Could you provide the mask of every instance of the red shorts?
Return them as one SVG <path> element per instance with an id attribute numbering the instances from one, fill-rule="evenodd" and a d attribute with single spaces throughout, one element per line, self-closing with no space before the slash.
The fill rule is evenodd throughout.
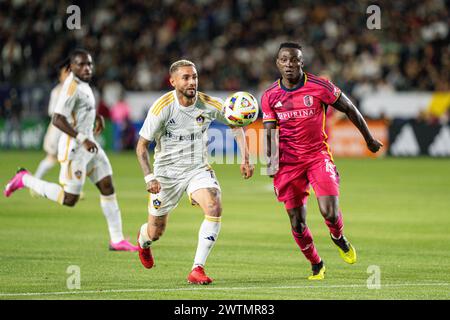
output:
<path id="1" fill-rule="evenodd" d="M 320 154 L 318 157 L 295 164 L 280 164 L 280 168 L 274 178 L 274 187 L 277 198 L 280 202 L 284 202 L 286 209 L 290 209 L 305 205 L 309 194 L 310 183 L 315 191 L 316 196 L 339 196 L 339 176 L 334 163 L 328 154 Z"/>

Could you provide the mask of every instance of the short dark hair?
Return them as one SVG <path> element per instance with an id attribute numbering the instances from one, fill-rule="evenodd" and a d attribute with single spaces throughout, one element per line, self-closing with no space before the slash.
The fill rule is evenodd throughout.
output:
<path id="1" fill-rule="evenodd" d="M 302 49 L 301 45 L 295 42 L 283 42 L 285 43 L 281 43 L 279 48 L 278 53 L 281 49 L 286 48 L 292 48 L 302 50 Z"/>
<path id="2" fill-rule="evenodd" d="M 71 52 L 69 56 L 70 60 L 70 62 L 71 64 L 74 60 L 76 56 L 81 55 L 90 55 L 90 54 L 87 50 L 80 48 L 76 48 Z"/>

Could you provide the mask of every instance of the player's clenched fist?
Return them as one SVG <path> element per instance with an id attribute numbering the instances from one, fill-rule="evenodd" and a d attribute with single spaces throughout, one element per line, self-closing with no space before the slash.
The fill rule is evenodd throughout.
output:
<path id="1" fill-rule="evenodd" d="M 373 139 L 371 141 L 367 142 L 367 146 L 370 151 L 374 153 L 378 152 L 379 150 L 383 145 L 379 140 Z"/>
<path id="2" fill-rule="evenodd" d="M 156 194 L 160 192 L 161 188 L 160 182 L 157 180 L 156 179 L 149 181 L 147 184 L 147 191 L 150 193 Z"/>
<path id="3" fill-rule="evenodd" d="M 254 170 L 254 165 L 246 163 L 247 164 L 241 164 L 240 168 L 241 174 L 242 175 L 244 179 L 248 179 L 253 176 Z"/>

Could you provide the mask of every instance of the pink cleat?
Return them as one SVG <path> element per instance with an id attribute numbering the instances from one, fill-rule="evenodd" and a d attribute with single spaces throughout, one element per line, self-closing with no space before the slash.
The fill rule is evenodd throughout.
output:
<path id="1" fill-rule="evenodd" d="M 114 251 L 130 251 L 134 252 L 135 251 L 139 251 L 138 246 L 135 246 L 132 244 L 127 240 L 123 240 L 121 241 L 116 243 L 110 242 L 109 246 L 109 250 Z"/>
<path id="2" fill-rule="evenodd" d="M 9 182 L 6 186 L 4 190 L 4 194 L 6 197 L 10 197 L 12 193 L 25 187 L 24 183 L 23 182 L 23 176 L 27 174 L 30 174 L 30 172 L 23 168 L 20 168 L 16 173 L 15 175 Z"/>

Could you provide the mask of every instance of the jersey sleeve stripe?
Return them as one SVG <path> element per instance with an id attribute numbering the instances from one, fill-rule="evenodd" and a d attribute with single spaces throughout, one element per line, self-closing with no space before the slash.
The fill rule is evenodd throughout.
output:
<path id="1" fill-rule="evenodd" d="M 278 81 L 274 83 L 268 88 L 264 91 L 264 94 L 272 90 L 277 87 L 278 87 Z"/>
<path id="2" fill-rule="evenodd" d="M 162 106 L 157 109 L 157 111 L 156 109 L 153 113 L 158 116 L 164 108 L 165 108 L 174 102 L 174 98 L 173 97 L 168 100 L 168 101 L 161 105 Z"/>
<path id="3" fill-rule="evenodd" d="M 199 99 L 203 102 L 208 104 L 212 106 L 220 111 L 222 111 L 222 104 L 218 101 L 207 95 L 203 93 L 199 92 Z"/>
<path id="4" fill-rule="evenodd" d="M 153 114 L 158 115 L 164 106 L 165 106 L 173 101 L 173 95 L 170 93 L 163 96 L 152 106 L 151 110 Z"/>
<path id="5" fill-rule="evenodd" d="M 326 81 L 323 80 L 318 78 L 311 77 L 310 80 L 311 81 L 324 86 L 331 90 L 333 90 L 333 88 L 331 84 L 326 82 Z"/>
<path id="6" fill-rule="evenodd" d="M 317 83 L 321 83 L 323 85 L 327 87 L 332 91 L 333 91 L 333 87 L 332 84 L 329 83 L 325 81 L 325 80 L 313 75 L 309 74 L 310 78 L 310 80 L 315 81 Z"/>
<path id="7" fill-rule="evenodd" d="M 159 98 L 154 104 L 151 108 L 152 111 L 155 111 L 157 109 L 168 100 L 170 99 L 170 93 L 168 93 Z"/>
<path id="8" fill-rule="evenodd" d="M 166 101 L 170 99 L 167 97 L 165 98 L 161 100 L 161 99 L 154 103 L 150 109 L 151 112 L 155 114 L 156 114 L 156 111 L 160 108 L 162 104 L 164 104 L 165 100 Z"/>
<path id="9" fill-rule="evenodd" d="M 222 111 L 222 106 L 220 104 L 216 104 L 212 102 L 207 100 L 203 97 L 198 96 L 200 97 L 199 98 L 202 102 L 211 106 L 215 108 L 220 111 Z"/>
<path id="10" fill-rule="evenodd" d="M 275 119 L 265 119 L 264 118 L 263 123 L 268 122 L 277 122 L 277 120 Z"/>
<path id="11" fill-rule="evenodd" d="M 158 102 L 158 106 L 155 107 L 154 112 L 154 113 L 158 113 L 168 104 L 172 102 L 173 102 L 174 99 L 170 97 L 166 98 L 163 102 L 162 100 L 159 104 Z"/>
<path id="12" fill-rule="evenodd" d="M 77 88 L 78 84 L 76 80 L 74 79 L 73 79 L 69 86 L 67 93 L 67 96 L 73 96 L 73 95 L 75 92 Z"/>
<path id="13" fill-rule="evenodd" d="M 321 86 L 328 90 L 328 91 L 333 92 L 333 89 L 329 86 L 328 86 L 325 84 L 314 79 L 310 79 L 309 81 L 313 83 Z"/>

